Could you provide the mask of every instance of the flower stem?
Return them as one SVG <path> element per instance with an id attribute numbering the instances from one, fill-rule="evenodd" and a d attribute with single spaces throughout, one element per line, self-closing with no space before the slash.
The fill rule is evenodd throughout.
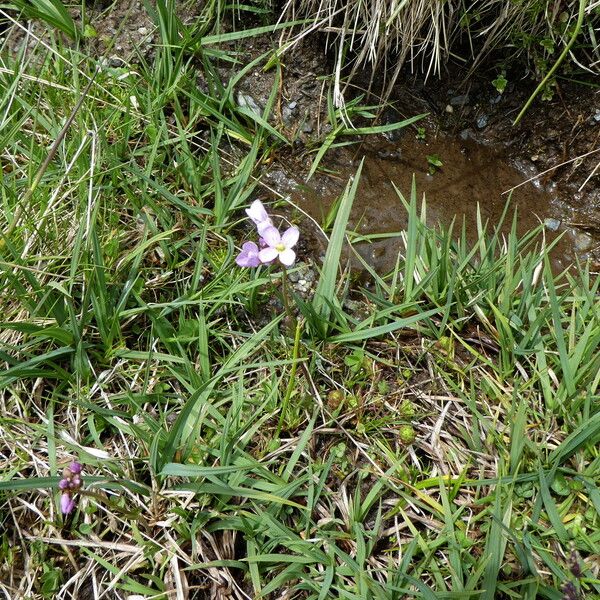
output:
<path id="1" fill-rule="evenodd" d="M 295 377 L 297 369 L 300 343 L 300 335 L 302 327 L 301 321 L 296 321 L 295 328 L 294 342 L 292 364 L 289 381 L 286 389 L 286 393 L 281 406 L 281 410 L 277 429 L 276 438 L 279 438 L 282 429 L 283 423 L 294 387 L 295 383 Z"/>
<path id="2" fill-rule="evenodd" d="M 291 308 L 289 300 L 288 282 L 287 269 L 284 267 L 282 270 L 282 299 L 285 311 L 287 316 L 287 326 L 288 330 L 291 334 L 297 325 L 297 321 L 295 316 Z"/>

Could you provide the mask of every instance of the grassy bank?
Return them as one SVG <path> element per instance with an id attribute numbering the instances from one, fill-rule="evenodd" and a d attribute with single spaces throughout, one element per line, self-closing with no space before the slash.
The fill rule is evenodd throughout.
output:
<path id="1" fill-rule="evenodd" d="M 323 265 L 302 246 L 295 266 L 238 267 L 234 261 L 244 241 L 256 238 L 244 211 L 264 189 L 257 178 L 269 162 L 289 151 L 290 141 L 271 115 L 277 104 L 280 67 L 276 60 L 274 88 L 261 115 L 238 103 L 235 91 L 247 65 L 237 64 L 229 80 L 218 67 L 239 57 L 223 44 L 247 35 L 237 32 L 178 43 L 178 26 L 168 11 L 157 13 L 163 41 L 154 56 L 133 67 L 94 59 L 51 34 L 26 46 L 19 57 L 2 50 L 0 122 L 2 203 L 0 250 L 0 435 L 2 458 L 0 473 L 0 587 L 7 598 L 483 598 L 574 598 L 600 595 L 597 554 L 600 541 L 599 280 L 582 267 L 561 275 L 553 274 L 540 231 L 502 236 L 498 224 L 481 224 L 477 244 L 469 247 L 464 232 L 428 229 L 416 190 L 402 190 L 409 221 L 395 271 L 387 275 L 370 273 L 370 286 L 359 286 L 347 269 L 343 245 L 370 242 L 346 230 L 360 172 L 349 183 L 331 220 Z M 72 513 L 61 515 L 59 486 L 61 468 L 75 459 L 83 464 L 83 486 Z M 276 194 L 267 206 L 276 225 L 297 224 L 301 234 L 312 226 L 298 209 Z M 306 291 L 294 285 L 294 272 L 313 273 L 316 285 Z"/>

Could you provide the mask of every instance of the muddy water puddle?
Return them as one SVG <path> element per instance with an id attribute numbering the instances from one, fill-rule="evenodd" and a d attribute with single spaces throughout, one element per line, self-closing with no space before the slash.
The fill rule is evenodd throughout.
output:
<path id="1" fill-rule="evenodd" d="M 593 238 L 567 224 L 568 209 L 549 185 L 545 190 L 531 182 L 522 184 L 528 177 L 509 164 L 509 157 L 473 140 L 441 134 L 421 140 L 415 139 L 414 130 L 407 130 L 399 141 L 384 144 L 356 146 L 338 155 L 332 164 L 326 165 L 337 174 L 304 184 L 297 182 L 286 190 L 299 205 L 321 223 L 347 181 L 357 170 L 362 155 L 365 159 L 358 191 L 352 210 L 350 228 L 362 235 L 394 233 L 407 228 L 407 214 L 397 191 L 409 198 L 414 175 L 419 201 L 426 196 L 427 220 L 430 226 L 441 224 L 447 227 L 455 219 L 455 231 L 459 231 L 464 218 L 468 241 L 476 242 L 478 206 L 483 223 L 488 222 L 488 232 L 500 222 L 506 203 L 510 202 L 505 228 L 508 232 L 515 209 L 518 216 L 517 223 L 518 233 L 523 234 L 544 222 L 547 242 L 565 232 L 553 253 L 553 266 L 559 270 L 573 263 L 576 254 L 584 260 L 595 243 Z M 365 260 L 379 272 L 387 272 L 394 267 L 401 247 L 399 236 L 393 235 L 367 243 L 360 243 L 355 246 Z"/>

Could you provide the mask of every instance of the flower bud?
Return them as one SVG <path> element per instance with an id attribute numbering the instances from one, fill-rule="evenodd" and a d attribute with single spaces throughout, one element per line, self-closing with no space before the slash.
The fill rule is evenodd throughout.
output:
<path id="1" fill-rule="evenodd" d="M 82 466 L 80 462 L 75 461 L 70 464 L 69 468 L 71 472 L 71 473 L 76 475 L 80 474 L 82 470 Z"/>
<path id="2" fill-rule="evenodd" d="M 327 398 L 327 405 L 330 409 L 334 410 L 344 403 L 345 395 L 343 391 L 336 389 L 337 390 L 332 390 L 328 393 Z"/>
<path id="3" fill-rule="evenodd" d="M 413 443 L 416 438 L 416 433 L 414 429 L 411 425 L 402 425 L 399 429 L 399 437 L 401 442 L 405 445 L 409 445 Z"/>
<path id="4" fill-rule="evenodd" d="M 67 493 L 61 494 L 61 502 L 60 500 L 61 510 L 62 514 L 66 515 L 72 512 L 75 506 L 75 500 Z"/>
<path id="5" fill-rule="evenodd" d="M 400 414 L 403 418 L 410 419 L 415 416 L 415 407 L 413 403 L 408 399 L 404 399 L 401 403 L 399 409 Z"/>

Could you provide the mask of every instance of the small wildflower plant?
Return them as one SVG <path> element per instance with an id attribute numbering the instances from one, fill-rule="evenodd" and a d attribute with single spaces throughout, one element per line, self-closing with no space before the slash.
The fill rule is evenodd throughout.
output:
<path id="1" fill-rule="evenodd" d="M 287 274 L 286 267 L 292 266 L 296 259 L 296 253 L 293 249 L 299 240 L 300 232 L 297 227 L 291 226 L 282 233 L 275 227 L 271 218 L 260 200 L 255 200 L 245 212 L 255 225 L 259 236 L 258 244 L 251 241 L 244 242 L 241 251 L 236 258 L 236 264 L 241 267 L 256 267 L 262 265 L 269 265 L 277 261 L 284 267 L 281 272 L 282 289 L 280 293 L 284 308 L 288 318 L 288 326 L 291 332 L 298 323 L 290 305 L 288 294 Z"/>
<path id="2" fill-rule="evenodd" d="M 62 474 L 62 478 L 59 482 L 58 486 L 61 491 L 60 507 L 63 515 L 68 515 L 75 509 L 75 503 L 74 494 L 79 491 L 82 485 L 82 467 L 81 463 L 74 461 L 69 466 L 64 468 Z"/>
<path id="3" fill-rule="evenodd" d="M 242 246 L 242 250 L 236 258 L 236 264 L 241 267 L 256 267 L 262 264 L 270 264 L 277 260 L 286 267 L 292 266 L 296 259 L 296 253 L 292 248 L 297 244 L 300 234 L 299 229 L 293 226 L 281 234 L 274 224 L 260 200 L 255 200 L 246 211 L 248 216 L 256 226 L 259 237 L 258 246 L 255 242 L 247 241 Z"/>

